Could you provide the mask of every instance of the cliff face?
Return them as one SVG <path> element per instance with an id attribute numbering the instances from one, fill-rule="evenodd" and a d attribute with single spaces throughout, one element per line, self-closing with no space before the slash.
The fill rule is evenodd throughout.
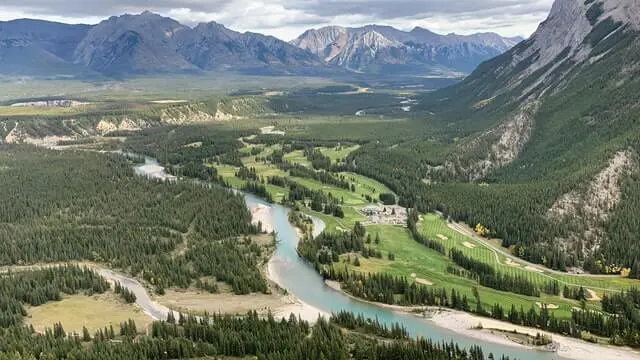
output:
<path id="1" fill-rule="evenodd" d="M 419 27 L 409 32 L 404 32 L 388 26 L 369 25 L 359 28 L 325 27 L 326 28 L 308 30 L 291 43 L 322 58 L 327 62 L 347 69 L 362 72 L 404 71 L 464 73 L 472 71 L 478 64 L 509 49 L 520 41 L 520 38 L 504 38 L 496 34 L 490 33 L 477 34 L 466 36 L 452 34 L 440 35 Z"/>

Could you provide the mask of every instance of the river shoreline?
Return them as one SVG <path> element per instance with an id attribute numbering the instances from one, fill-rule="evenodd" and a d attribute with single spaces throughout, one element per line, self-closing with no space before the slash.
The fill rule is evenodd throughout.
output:
<path id="1" fill-rule="evenodd" d="M 592 344 L 581 340 L 543 331 L 539 329 L 521 326 L 456 310 L 432 306 L 402 306 L 373 302 L 356 297 L 343 290 L 338 282 L 326 280 L 325 284 L 331 288 L 354 300 L 423 318 L 441 327 L 481 341 L 516 347 L 531 349 L 543 352 L 552 352 L 566 359 L 581 360 L 596 356 L 603 359 L 634 360 L 640 359 L 640 352 L 627 347 L 620 347 Z M 517 343 L 507 337 L 505 333 L 515 331 L 519 334 L 534 337 L 538 334 L 551 336 L 554 348 L 529 346 Z M 478 329 L 480 324 L 483 329 Z"/>
<path id="2" fill-rule="evenodd" d="M 516 331 L 534 336 L 538 333 L 550 335 L 556 345 L 556 354 L 562 358 L 580 360 L 595 356 L 605 359 L 616 359 L 623 360 L 640 359 L 640 354 L 628 348 L 624 348 L 592 344 L 580 340 L 547 333 L 534 328 L 521 327 L 511 324 L 458 311 L 424 307 L 406 307 L 368 302 L 350 295 L 339 289 L 333 288 L 346 296 L 359 302 L 365 302 L 381 308 L 387 308 L 399 313 L 406 313 L 417 318 L 425 319 L 443 330 L 449 330 L 463 336 L 484 342 L 498 344 L 514 348 L 533 349 L 545 354 L 544 350 L 516 343 L 509 339 L 503 334 L 498 335 L 489 331 L 474 330 L 473 328 L 482 322 L 484 329 L 491 329 L 507 331 Z M 292 313 L 310 322 L 316 321 L 319 316 L 328 316 L 328 313 L 301 300 L 293 294 L 284 294 L 293 302 L 270 310 L 278 317 L 287 317 Z M 273 208 L 265 204 L 256 204 L 249 207 L 255 222 L 261 222 L 265 231 L 274 231 Z M 266 266 L 266 276 L 269 281 L 288 292 L 282 281 L 274 270 L 276 261 L 288 261 L 284 259 L 280 259 L 273 255 Z M 295 240 L 296 244 L 300 239 L 299 229 L 294 228 L 299 231 Z M 428 317 L 424 316 L 425 310 L 431 310 Z M 318 235 L 319 229 L 315 229 L 314 236 Z M 422 314 L 416 314 L 416 310 L 422 311 Z M 337 284 L 326 284 L 332 287 Z"/>
<path id="3" fill-rule="evenodd" d="M 273 315 L 280 318 L 288 318 L 292 314 L 310 323 L 315 323 L 319 317 L 324 317 L 328 318 L 330 314 L 319 309 L 301 300 L 291 293 L 287 293 L 287 295 L 292 301 L 292 303 L 280 306 L 276 308 L 272 309 Z M 282 286 L 282 282 L 273 270 L 273 260 L 268 263 L 266 273 L 267 279 L 278 286 L 280 289 L 287 290 Z"/>
<path id="4" fill-rule="evenodd" d="M 288 299 L 288 303 L 270 309 L 275 317 L 282 318 L 288 318 L 292 314 L 302 319 L 311 323 L 315 323 L 319 317 L 327 317 L 331 315 L 309 304 L 302 301 L 293 294 L 288 292 L 283 285 L 282 281 L 274 270 L 274 266 L 275 256 L 272 254 L 263 272 L 266 279 L 280 290 L 284 292 L 283 296 Z M 262 224 L 262 230 L 268 233 L 273 233 L 275 229 L 272 217 L 271 207 L 261 204 L 256 204 L 249 207 L 252 217 L 253 224 Z M 301 231 L 296 227 L 298 236 L 301 236 Z"/>
<path id="5" fill-rule="evenodd" d="M 260 204 L 250 209 L 252 217 L 252 223 L 255 225 L 261 224 L 262 228 L 266 233 L 270 233 L 274 232 L 274 227 L 271 213 L 271 208 L 265 205 Z"/>

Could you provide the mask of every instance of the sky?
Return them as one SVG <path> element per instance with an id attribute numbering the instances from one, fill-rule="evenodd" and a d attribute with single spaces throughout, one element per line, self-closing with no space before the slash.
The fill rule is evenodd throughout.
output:
<path id="1" fill-rule="evenodd" d="M 478 32 L 496 32 L 504 36 L 529 36 L 546 17 L 554 0 L 1 0 L 0 5 L 0 20 L 10 20 L 20 18 L 33 18 L 70 23 L 82 23 L 95 24 L 108 17 L 128 13 L 137 13 L 148 10 L 173 18 L 186 25 L 192 26 L 200 22 L 215 21 L 237 31 L 253 31 L 275 36 L 285 40 L 291 40 L 310 28 L 317 28 L 330 25 L 355 26 L 370 24 L 390 25 L 405 31 L 418 26 L 440 33 L 468 34 Z"/>

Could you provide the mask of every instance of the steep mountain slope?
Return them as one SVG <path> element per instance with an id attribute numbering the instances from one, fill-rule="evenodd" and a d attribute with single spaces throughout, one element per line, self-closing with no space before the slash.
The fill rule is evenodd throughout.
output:
<path id="1" fill-rule="evenodd" d="M 99 72 L 107 74 L 149 72 L 162 72 L 194 70 L 195 66 L 178 54 L 174 37 L 182 31 L 190 31 L 190 29 L 171 19 L 147 12 L 139 15 L 125 15 L 118 17 L 112 17 L 93 27 L 79 44 L 74 53 L 74 61 Z"/>
<path id="2" fill-rule="evenodd" d="M 435 114 L 434 122 L 448 129 L 470 134 L 447 158 L 443 171 L 459 179 L 488 181 L 493 189 L 460 187 L 439 200 L 464 197 L 466 191 L 473 191 L 483 205 L 445 204 L 447 209 L 456 213 L 455 217 L 472 223 L 481 222 L 498 231 L 508 245 L 517 245 L 522 256 L 560 268 L 570 265 L 581 265 L 592 271 L 617 272 L 621 266 L 631 267 L 640 260 L 636 234 L 640 232 L 640 189 L 638 185 L 638 154 L 640 150 L 640 90 L 640 3 L 633 0 L 556 0 L 549 16 L 532 37 L 502 55 L 484 63 L 461 83 L 424 97 L 419 108 Z M 490 208 L 493 201 L 504 209 Z M 518 197 L 505 197 L 517 190 Z"/>
<path id="3" fill-rule="evenodd" d="M 111 76 L 147 73 L 174 73 L 226 69 L 266 73 L 303 73 L 334 72 L 338 69 L 327 65 L 318 57 L 288 43 L 272 37 L 254 33 L 238 33 L 216 23 L 200 24 L 193 29 L 183 25 L 172 19 L 148 12 L 136 15 L 113 16 L 96 25 L 70 25 L 34 20 L 19 20 L 0 23 L 0 74 L 57 75 L 101 74 Z"/>
<path id="4" fill-rule="evenodd" d="M 520 38 L 504 38 L 492 33 L 464 36 L 452 34 L 440 35 L 422 28 L 416 28 L 409 32 L 404 32 L 389 26 L 370 25 L 359 28 L 326 27 L 316 30 L 308 30 L 291 43 L 321 57 L 331 64 L 358 71 L 370 72 L 391 71 L 427 71 L 470 72 L 481 62 L 500 54 L 520 42 Z"/>
<path id="5" fill-rule="evenodd" d="M 44 74 L 55 74 L 59 72 L 69 72 L 83 71 L 80 67 L 70 64 L 76 46 L 91 28 L 87 25 L 71 25 L 37 20 L 22 19 L 5 22 L 0 22 L 0 62 L 2 66 L 2 73 L 9 74 L 23 74 L 36 72 Z"/>
<path id="6" fill-rule="evenodd" d="M 200 24 L 192 30 L 181 32 L 177 37 L 178 51 L 186 59 L 200 68 L 207 70 L 237 68 L 235 69 L 269 67 L 288 67 L 291 71 L 298 67 L 317 67 L 324 68 L 324 64 L 316 57 L 298 48 L 276 38 L 255 33 L 241 33 L 228 29 L 222 25 L 212 22 L 205 24 Z"/>

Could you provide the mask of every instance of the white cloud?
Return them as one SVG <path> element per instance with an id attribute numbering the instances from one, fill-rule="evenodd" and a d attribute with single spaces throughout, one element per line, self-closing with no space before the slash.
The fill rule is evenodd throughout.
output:
<path id="1" fill-rule="evenodd" d="M 308 28 L 330 25 L 357 26 L 374 23 L 393 26 L 405 30 L 420 26 L 441 33 L 454 32 L 464 34 L 476 32 L 491 31 L 510 36 L 518 35 L 529 36 L 546 16 L 553 0 L 259 0 L 98 0 L 88 5 L 87 0 L 67 0 L 63 2 L 44 0 L 3 0 L 0 6 L 0 20 L 8 20 L 25 17 L 72 23 L 96 23 L 107 17 L 127 12 L 136 13 L 147 9 L 175 19 L 187 25 L 194 25 L 200 22 L 216 21 L 234 30 L 260 32 L 287 40 L 294 38 Z"/>

